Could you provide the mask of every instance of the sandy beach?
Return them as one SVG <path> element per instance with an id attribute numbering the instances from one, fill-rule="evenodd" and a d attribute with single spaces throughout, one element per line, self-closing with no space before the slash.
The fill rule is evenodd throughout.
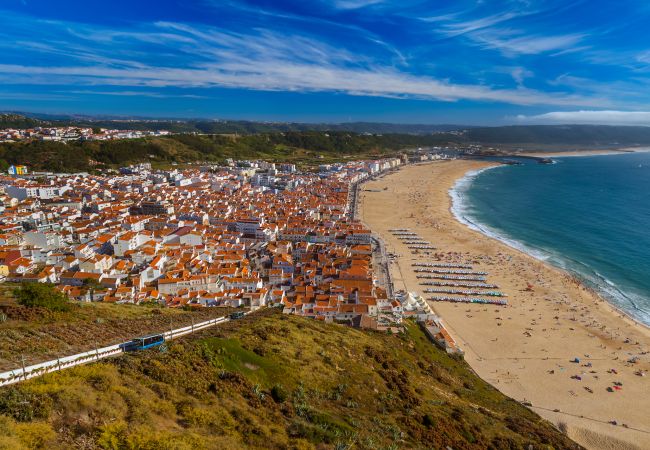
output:
<path id="1" fill-rule="evenodd" d="M 507 395 L 522 402 L 530 402 L 534 411 L 567 431 L 570 437 L 590 449 L 650 449 L 650 376 L 640 376 L 634 373 L 650 370 L 650 330 L 624 316 L 592 291 L 587 289 L 566 273 L 471 229 L 457 221 L 450 211 L 451 201 L 448 191 L 466 172 L 489 166 L 486 162 L 458 160 L 408 166 L 364 185 L 360 197 L 360 219 L 384 240 L 388 251 L 400 255 L 390 266 L 395 288 L 415 291 L 427 298 L 412 266 L 414 262 L 439 262 L 471 264 L 475 270 L 489 272 L 487 282 L 498 285 L 500 290 L 508 295 L 507 307 L 430 302 L 465 353 L 465 359 L 479 375 Z M 412 254 L 405 244 L 387 231 L 394 228 L 408 228 L 437 247 L 436 255 Z M 637 356 L 638 362 L 627 362 Z M 571 362 L 576 356 L 581 362 Z"/>

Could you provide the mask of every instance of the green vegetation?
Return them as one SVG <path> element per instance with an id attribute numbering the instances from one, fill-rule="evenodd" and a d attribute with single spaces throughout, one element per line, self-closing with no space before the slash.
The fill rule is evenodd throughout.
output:
<path id="1" fill-rule="evenodd" d="M 19 304 L 14 292 L 20 285 L 5 283 L 0 286 L 0 317 L 5 320 L 0 321 L 0 371 L 13 369 L 21 365 L 21 359 L 24 355 L 27 364 L 32 364 L 59 357 L 118 343 L 153 332 L 167 331 L 172 327 L 177 328 L 229 314 L 233 310 L 225 308 L 206 308 L 185 310 L 166 308 L 153 304 L 134 305 L 129 304 L 83 303 L 72 301 L 67 302 L 68 309 L 64 311 L 54 310 L 41 306 L 24 306 Z"/>
<path id="2" fill-rule="evenodd" d="M 25 283 L 15 289 L 14 292 L 18 304 L 30 308 L 40 307 L 50 311 L 65 312 L 69 311 L 70 307 L 68 299 L 64 294 L 56 290 L 52 285 L 40 283 Z"/>
<path id="3" fill-rule="evenodd" d="M 197 120 L 181 121 L 125 121 L 73 120 L 63 119 L 44 121 L 15 115 L 0 115 L 0 129 L 6 127 L 24 128 L 42 125 L 60 126 L 67 125 L 146 130 L 166 129 L 179 134 L 130 140 L 72 142 L 32 141 L 0 144 L 0 170 L 6 170 L 9 164 L 25 164 L 36 170 L 47 170 L 59 172 L 84 171 L 121 166 L 141 162 L 151 162 L 155 167 L 166 168 L 173 164 L 196 162 L 223 162 L 226 158 L 243 159 L 262 159 L 280 162 L 291 162 L 304 166 L 336 162 L 350 158 L 371 158 L 389 155 L 406 148 L 467 144 L 474 143 L 492 146 L 539 149 L 550 146 L 556 150 L 590 147 L 604 148 L 650 144 L 650 127 L 594 126 L 585 125 L 543 126 L 468 127 L 464 130 L 456 126 L 380 124 L 362 123 L 338 124 L 261 123 L 242 121 L 205 121 Z"/>
<path id="4" fill-rule="evenodd" d="M 36 170 L 69 171 L 86 171 L 98 167 L 112 167 L 147 161 L 157 164 L 165 164 L 200 161 L 220 162 L 228 158 L 256 158 L 301 164 L 319 164 L 340 160 L 346 157 L 360 157 L 381 156 L 404 148 L 439 144 L 446 141 L 439 135 L 422 136 L 410 135 L 361 135 L 344 132 L 287 132 L 239 136 L 229 135 L 179 135 L 131 140 L 72 142 L 68 143 L 35 141 L 0 144 L 0 161 L 12 164 L 25 164 Z"/>
<path id="5" fill-rule="evenodd" d="M 0 390 L 0 448 L 202 449 L 275 448 L 298 449 L 348 449 L 446 448 L 463 449 L 565 449 L 580 448 L 541 418 L 476 377 L 463 361 L 454 359 L 432 346 L 414 323 L 400 336 L 355 330 L 267 310 L 170 344 L 167 352 L 156 350 L 128 354 L 104 363 L 83 366 L 53 374 Z"/>
<path id="6" fill-rule="evenodd" d="M 0 129 L 5 129 L 9 128 L 18 129 L 26 129 L 41 126 L 46 122 L 18 114 L 0 114 Z"/>
<path id="7" fill-rule="evenodd" d="M 387 133 L 410 134 L 430 134 L 435 132 L 459 130 L 467 127 L 455 125 L 403 124 L 359 122 L 352 122 L 336 124 L 328 123 L 259 122 L 240 120 L 212 120 L 198 119 L 178 120 L 166 119 L 154 120 L 136 119 L 126 120 L 96 119 L 75 117 L 40 115 L 36 118 L 31 118 L 16 114 L 0 115 L 0 128 L 28 128 L 38 126 L 74 126 L 94 128 L 145 130 L 153 131 L 160 130 L 167 130 L 177 133 L 228 134 L 249 134 L 300 131 L 344 131 L 356 133 L 369 133 L 378 134 Z M 22 127 L 16 124 L 25 124 Z"/>
<path id="8" fill-rule="evenodd" d="M 196 162 L 223 162 L 226 158 L 243 159 L 262 159 L 280 162 L 292 162 L 302 166 L 309 166 L 340 161 L 350 158 L 370 158 L 390 155 L 402 149 L 418 147 L 475 144 L 511 148 L 549 149 L 558 150 L 588 147 L 604 148 L 650 144 L 650 127 L 600 126 L 578 125 L 552 126 L 461 127 L 449 125 L 411 125 L 376 123 L 324 124 L 264 123 L 242 121 L 172 120 L 165 121 L 143 120 L 99 120 L 56 118 L 45 121 L 11 114 L 0 116 L 0 129 L 8 127 L 23 128 L 38 126 L 60 126 L 71 125 L 98 128 L 150 130 L 168 129 L 177 135 L 129 140 L 73 142 L 32 141 L 0 144 L 0 171 L 4 171 L 11 164 L 25 164 L 36 170 L 47 170 L 59 172 L 84 171 L 121 166 L 141 162 L 151 162 L 155 167 L 166 168 L 173 164 Z"/>

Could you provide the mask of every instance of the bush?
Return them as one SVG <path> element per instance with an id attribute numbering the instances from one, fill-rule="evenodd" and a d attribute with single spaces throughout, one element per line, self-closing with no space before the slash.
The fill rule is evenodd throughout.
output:
<path id="1" fill-rule="evenodd" d="M 56 433 L 49 424 L 41 422 L 34 422 L 27 424 L 19 424 L 16 431 L 19 438 L 26 448 L 33 449 L 44 449 L 51 448 L 51 444 L 53 444 L 56 439 Z"/>
<path id="2" fill-rule="evenodd" d="M 17 421 L 22 422 L 29 422 L 35 419 L 45 419 L 49 417 L 52 406 L 52 400 L 46 396 L 42 396 L 29 393 L 14 387 L 11 387 L 4 390 L 0 396 L 0 414 L 11 417 Z"/>
<path id="3" fill-rule="evenodd" d="M 52 311 L 65 312 L 70 310 L 70 305 L 67 297 L 62 293 L 54 289 L 51 285 L 39 283 L 25 283 L 14 290 L 14 296 L 16 297 L 18 304 L 28 307 L 41 307 Z"/>
<path id="4" fill-rule="evenodd" d="M 271 396 L 276 403 L 284 403 L 286 400 L 288 395 L 287 393 L 281 385 L 274 385 L 271 390 Z"/>
<path id="5" fill-rule="evenodd" d="M 127 432 L 127 427 L 126 423 L 122 421 L 102 425 L 100 429 L 100 434 L 97 440 L 97 443 L 100 448 L 110 450 L 116 450 L 125 447 L 125 444 Z"/>

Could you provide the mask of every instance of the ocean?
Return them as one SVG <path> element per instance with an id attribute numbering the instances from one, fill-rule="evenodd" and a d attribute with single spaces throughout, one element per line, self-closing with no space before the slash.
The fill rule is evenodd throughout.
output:
<path id="1" fill-rule="evenodd" d="M 528 160 L 522 165 L 501 166 L 469 174 L 458 182 L 450 192 L 453 200 L 453 212 L 460 221 L 475 229 L 578 276 L 588 285 L 596 289 L 613 304 L 641 322 L 650 325 L 650 153 L 628 153 L 626 154 L 553 158 L 557 163 L 547 165 Z"/>

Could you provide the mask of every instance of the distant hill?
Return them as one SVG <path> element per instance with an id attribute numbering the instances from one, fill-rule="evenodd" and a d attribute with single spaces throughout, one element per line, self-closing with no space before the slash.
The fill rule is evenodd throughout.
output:
<path id="1" fill-rule="evenodd" d="M 527 125 L 524 126 L 484 127 L 468 129 L 463 135 L 470 141 L 485 144 L 551 144 L 558 145 L 562 144 L 592 146 L 619 146 L 650 145 L 650 127 L 634 126 L 573 125 Z"/>
<path id="2" fill-rule="evenodd" d="M 650 127 L 633 126 L 577 125 L 522 125 L 487 127 L 447 124 L 405 124 L 365 122 L 331 123 L 269 122 L 238 120 L 176 119 L 115 118 L 37 114 L 8 113 L 0 115 L 0 127 L 31 127 L 41 125 L 63 126 L 68 125 L 117 129 L 158 130 L 165 129 L 177 133 L 222 134 L 238 134 L 245 135 L 265 133 L 300 132 L 348 132 L 360 134 L 399 134 L 422 135 L 441 134 L 446 135 L 440 141 L 460 143 L 499 144 L 531 144 L 599 146 L 650 145 Z"/>
<path id="3" fill-rule="evenodd" d="M 30 141 L 0 144 L 0 170 L 5 170 L 9 164 L 25 164 L 35 170 L 47 170 L 59 172 L 86 171 L 100 164 L 110 166 L 117 166 L 146 161 L 162 165 L 166 164 L 201 161 L 220 162 L 227 158 L 244 159 L 263 159 L 280 162 L 292 162 L 298 164 L 319 164 L 335 162 L 347 158 L 377 157 L 388 154 L 394 154 L 401 149 L 446 144 L 452 136 L 445 134 L 423 135 L 397 134 L 369 135 L 346 132 L 291 131 L 240 135 L 203 135 L 179 134 L 163 137 L 128 140 L 75 142 Z"/>
<path id="4" fill-rule="evenodd" d="M 0 129 L 14 128 L 17 129 L 25 129 L 43 125 L 45 122 L 41 120 L 24 116 L 24 115 L 9 113 L 0 114 Z"/>
<path id="5" fill-rule="evenodd" d="M 98 121 L 86 122 L 90 125 L 111 128 L 117 128 L 124 127 L 151 130 L 165 129 L 181 132 L 195 132 L 207 134 L 248 134 L 299 131 L 344 131 L 358 133 L 383 134 L 415 134 L 419 135 L 461 130 L 468 128 L 455 125 L 419 125 L 359 122 L 355 123 L 344 123 L 336 124 L 264 122 L 242 121 L 217 121 L 191 120 L 189 121 L 162 121 L 158 122 L 140 121 L 127 122 L 111 121 Z"/>
<path id="6" fill-rule="evenodd" d="M 58 126 L 70 125 L 116 129 L 159 130 L 165 129 L 176 132 L 215 134 L 247 134 L 298 131 L 345 131 L 358 133 L 387 134 L 428 134 L 449 131 L 457 131 L 471 128 L 463 125 L 443 124 L 401 124 L 364 122 L 330 123 L 267 122 L 259 121 L 233 120 L 179 119 L 112 118 L 66 115 L 14 113 L 4 115 L 36 123 Z"/>
<path id="7" fill-rule="evenodd" d="M 202 161 L 220 162 L 227 158 L 252 159 L 256 158 L 310 165 L 339 161 L 349 158 L 370 158 L 393 154 L 404 149 L 435 146 L 479 144 L 504 150 L 566 150 L 650 146 L 650 127 L 573 125 L 478 127 L 457 127 L 453 125 L 410 125 L 383 123 L 316 124 L 237 121 L 114 119 L 102 120 L 96 118 L 49 116 L 44 120 L 13 113 L 0 115 L 0 128 L 28 128 L 41 125 L 63 126 L 68 125 L 122 129 L 155 130 L 166 129 L 176 133 L 166 137 L 113 141 L 72 142 L 68 143 L 36 141 L 0 144 L 0 171 L 4 171 L 9 164 L 25 164 L 36 170 L 67 171 L 86 171 L 99 166 L 118 166 L 145 161 L 149 161 L 162 167 L 168 164 Z"/>
<path id="8" fill-rule="evenodd" d="M 266 310 L 170 343 L 166 352 L 148 350 L 51 374 L 0 390 L 0 445 L 4 448 L 30 448 L 253 449 L 396 449 L 400 448 L 509 449 L 582 449 L 541 417 L 478 378 L 465 362 L 451 357 L 431 344 L 417 325 L 411 323 L 403 335 L 391 336 L 282 314 L 277 310 Z"/>

